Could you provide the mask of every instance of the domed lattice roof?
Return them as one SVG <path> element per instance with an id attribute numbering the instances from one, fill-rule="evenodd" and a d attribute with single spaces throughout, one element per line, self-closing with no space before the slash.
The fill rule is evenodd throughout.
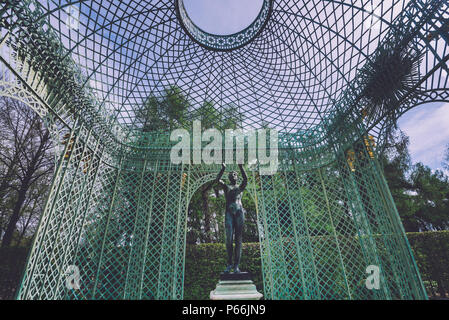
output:
<path id="1" fill-rule="evenodd" d="M 119 122 L 131 127 L 139 127 L 135 115 L 136 111 L 150 95 L 160 95 L 166 86 L 177 85 L 189 99 L 192 112 L 205 101 L 212 101 L 216 109 L 221 112 L 227 105 L 235 105 L 244 116 L 244 127 L 258 127 L 265 123 L 284 131 L 291 132 L 308 129 L 321 122 L 333 108 L 333 102 L 338 98 L 364 62 L 367 56 L 375 50 L 391 22 L 408 1 L 382 2 L 375 6 L 369 1 L 312 1 L 264 0 L 260 14 L 250 26 L 237 34 L 222 36 L 208 34 L 197 27 L 187 14 L 182 0 L 140 1 L 82 1 L 73 5 L 69 2 L 50 1 L 41 7 L 42 16 L 38 19 L 47 19 L 58 32 L 62 42 L 72 57 L 81 67 L 86 75 L 86 84 L 92 87 L 101 103 L 113 113 Z"/>

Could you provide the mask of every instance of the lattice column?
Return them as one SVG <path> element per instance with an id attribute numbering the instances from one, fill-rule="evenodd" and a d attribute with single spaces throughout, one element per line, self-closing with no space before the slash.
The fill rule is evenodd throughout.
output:
<path id="1" fill-rule="evenodd" d="M 185 255 L 187 227 L 187 220 L 188 208 L 191 197 L 190 191 L 191 175 L 191 165 L 187 166 L 183 166 L 180 189 L 177 226 L 176 237 L 176 250 L 174 276 L 174 292 L 173 299 L 183 299 L 184 287 L 185 261 Z"/>
<path id="2" fill-rule="evenodd" d="M 290 212 L 292 218 L 292 222 L 295 234 L 295 243 L 298 248 L 298 259 L 300 262 L 302 286 L 302 299 L 318 299 L 320 295 L 317 268 L 315 264 L 315 260 L 308 223 L 305 215 L 306 211 L 303 200 L 303 196 L 301 191 L 304 187 L 305 182 L 302 178 L 302 176 L 298 169 L 297 164 L 293 161 L 294 172 L 288 173 L 287 177 L 288 177 L 287 181 L 290 194 L 291 209 Z"/>
<path id="3" fill-rule="evenodd" d="M 376 167 L 376 161 L 372 152 L 368 152 L 361 144 L 357 144 L 349 151 L 351 155 L 349 161 L 350 165 L 345 168 L 345 183 L 348 195 L 351 200 L 354 220 L 358 229 L 358 235 L 367 265 L 377 265 L 380 269 L 380 290 L 366 291 L 366 297 L 389 299 L 409 299 L 418 297 L 425 298 L 425 293 L 419 288 L 421 283 L 415 270 L 413 270 L 414 260 L 403 232 L 395 226 L 399 218 L 393 202 L 381 194 L 389 189 L 387 185 L 380 186 L 378 178 L 383 175 Z"/>
<path id="4" fill-rule="evenodd" d="M 260 194 L 260 176 L 258 172 L 252 171 L 252 175 L 249 175 L 250 181 L 248 185 L 251 193 L 253 197 L 255 204 L 257 216 L 257 223 L 259 240 L 259 244 L 261 259 L 262 270 L 262 274 L 264 290 L 264 297 L 267 299 L 272 296 L 271 266 L 270 262 L 269 245 L 268 241 L 265 235 L 265 226 L 262 211 L 263 204 L 262 203 L 263 199 Z"/>
<path id="5" fill-rule="evenodd" d="M 279 204 L 277 198 L 278 182 L 275 176 L 271 176 L 261 175 L 257 182 L 260 182 L 258 199 L 260 200 L 260 213 L 259 217 L 262 221 L 265 242 L 263 246 L 264 251 L 262 254 L 265 259 L 264 268 L 268 268 L 264 272 L 270 285 L 269 287 L 265 286 L 264 292 L 267 299 L 282 299 L 287 297 L 285 291 L 288 287 L 288 276 L 287 274 L 282 229 L 279 218 Z"/>
<path id="6" fill-rule="evenodd" d="M 86 142 L 82 156 L 81 163 L 79 168 L 85 176 L 83 184 L 79 191 L 80 196 L 75 206 L 69 206 L 68 211 L 73 211 L 70 231 L 67 235 L 68 243 L 65 247 L 62 269 L 66 269 L 70 266 L 75 266 L 80 270 L 80 274 L 83 278 L 87 278 L 86 273 L 87 269 L 85 265 L 78 263 L 79 252 L 83 250 L 85 246 L 85 238 L 83 237 L 84 231 L 87 225 L 86 223 L 91 215 L 91 210 L 96 207 L 96 198 L 95 191 L 97 191 L 98 179 L 99 174 L 104 167 L 102 165 L 102 157 L 104 153 L 104 148 L 99 139 L 92 138 Z M 65 290 L 66 298 L 78 298 L 73 290 Z M 95 146 L 91 150 L 86 146 Z M 87 285 L 85 289 L 90 288 Z"/>
<path id="7" fill-rule="evenodd" d="M 422 294 L 423 290 L 420 284 L 419 275 L 414 267 L 415 263 L 394 203 L 389 196 L 389 187 L 384 183 L 383 176 L 378 167 L 377 161 L 368 148 L 359 143 L 355 147 L 357 151 L 356 171 L 361 173 L 355 175 L 357 179 L 359 192 L 364 198 L 364 205 L 367 216 L 372 227 L 372 232 L 377 235 L 375 239 L 377 247 L 386 270 L 384 271 L 388 276 L 387 280 L 391 295 L 398 298 L 405 299 L 424 297 Z"/>
<path id="8" fill-rule="evenodd" d="M 65 265 L 63 265 L 66 256 L 74 253 L 69 251 L 74 250 L 76 237 L 70 237 L 74 228 L 80 228 L 78 216 L 78 205 L 87 185 L 86 182 L 93 183 L 83 171 L 82 167 L 87 153 L 86 144 L 90 137 L 90 133 L 82 125 L 77 125 L 67 137 L 66 146 L 60 157 L 48 200 L 39 226 L 25 271 L 24 279 L 18 297 L 24 299 L 31 299 L 35 298 L 48 299 L 62 298 L 64 291 L 63 286 L 65 279 Z"/>
<path id="9" fill-rule="evenodd" d="M 363 256 L 363 260 L 365 264 L 365 268 L 370 265 L 375 265 L 379 267 L 381 271 L 381 291 L 364 291 L 363 295 L 374 298 L 383 299 L 387 299 L 391 298 L 386 282 L 385 276 L 382 272 L 383 266 L 373 236 L 372 227 L 368 218 L 365 210 L 363 197 L 360 193 L 357 187 L 357 183 L 354 174 L 353 151 L 350 149 L 350 157 L 342 155 L 342 159 L 339 163 L 350 208 L 350 213 L 354 223 L 357 233 L 357 237 L 359 241 Z"/>
<path id="10" fill-rule="evenodd" d="M 76 265 L 81 267 L 81 290 L 79 295 L 70 296 L 74 299 L 96 299 L 102 296 L 101 291 L 105 289 L 104 279 L 104 270 L 105 250 L 108 246 L 107 242 L 113 214 L 112 210 L 115 204 L 117 197 L 117 192 L 121 175 L 121 170 L 109 165 L 104 164 L 98 178 L 98 182 L 93 189 L 92 201 L 93 205 L 88 209 L 88 215 L 85 221 L 85 226 L 81 236 L 77 257 Z"/>
<path id="11" fill-rule="evenodd" d="M 301 264 L 304 260 L 300 257 L 299 244 L 299 239 L 297 238 L 295 218 L 291 216 L 295 211 L 299 209 L 292 200 L 293 190 L 290 190 L 289 179 L 292 173 L 291 171 L 282 171 L 275 176 L 276 185 L 274 189 L 276 196 L 277 209 L 279 228 L 282 241 L 283 264 L 285 264 L 285 284 L 284 291 L 279 298 L 286 299 L 299 299 L 303 298 L 303 291 L 306 286 L 303 272 L 304 270 Z"/>
<path id="12" fill-rule="evenodd" d="M 130 251 L 127 266 L 125 285 L 123 296 L 124 299 L 130 299 L 135 298 L 139 295 L 140 273 L 143 262 L 144 246 L 148 212 L 145 209 L 144 203 L 148 200 L 147 195 L 149 194 L 145 191 L 144 184 L 147 188 L 151 183 L 151 174 L 149 178 L 146 171 L 147 169 L 147 161 L 144 161 L 141 171 L 140 177 L 138 181 L 136 197 L 137 198 L 136 211 L 133 230 L 131 235 L 132 239 L 130 245 Z"/>
<path id="13" fill-rule="evenodd" d="M 131 249 L 133 253 L 133 257 L 129 262 L 129 276 L 131 279 L 125 291 L 125 298 L 130 299 L 138 299 L 151 298 L 151 295 L 147 296 L 148 292 L 144 292 L 145 285 L 144 280 L 145 267 L 147 262 L 149 229 L 151 222 L 153 211 L 154 188 L 157 175 L 158 166 L 158 162 L 152 164 L 150 168 L 145 167 L 145 172 L 143 175 L 141 190 L 139 194 L 139 200 L 138 213 L 136 223 L 136 229 L 133 235 L 133 245 Z"/>
<path id="14" fill-rule="evenodd" d="M 175 293 L 174 282 L 176 267 L 175 261 L 176 257 L 176 244 L 177 226 L 179 210 L 179 198 L 181 190 L 182 172 L 180 169 L 169 164 L 167 170 L 164 174 L 166 179 L 167 188 L 167 192 L 165 195 L 165 203 L 163 207 L 163 212 L 161 248 L 159 267 L 157 299 L 175 299 Z"/>
<path id="15" fill-rule="evenodd" d="M 401 221 L 394 202 L 384 176 L 376 159 L 371 162 L 372 167 L 371 169 L 374 185 L 377 190 L 379 202 L 382 203 L 384 209 L 378 216 L 384 215 L 385 227 L 381 232 L 386 239 L 390 240 L 389 245 L 391 257 L 396 258 L 396 263 L 401 265 L 403 273 L 400 273 L 401 285 L 401 289 L 406 290 L 406 295 L 403 295 L 403 299 L 427 299 L 427 294 L 422 282 L 419 271 Z M 387 235 L 391 233 L 390 232 L 396 235 L 388 239 Z M 401 247 L 402 250 L 396 250 L 397 247 Z"/>

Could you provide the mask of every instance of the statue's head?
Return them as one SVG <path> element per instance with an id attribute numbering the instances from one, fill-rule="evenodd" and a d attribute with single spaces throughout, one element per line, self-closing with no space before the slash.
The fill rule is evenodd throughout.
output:
<path id="1" fill-rule="evenodd" d="M 237 172 L 233 171 L 231 171 L 228 176 L 229 179 L 231 184 L 233 185 L 236 184 L 237 180 L 238 177 Z"/>

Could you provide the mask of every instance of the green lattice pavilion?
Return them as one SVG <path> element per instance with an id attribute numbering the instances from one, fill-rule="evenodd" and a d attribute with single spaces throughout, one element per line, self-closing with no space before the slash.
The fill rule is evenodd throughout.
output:
<path id="1" fill-rule="evenodd" d="M 424 288 L 394 203 L 377 158 L 398 117 L 411 108 L 427 102 L 448 101 L 449 9 L 447 1 L 424 0 L 358 1 L 311 0 L 307 1 L 263 0 L 259 14 L 247 28 L 230 35 L 211 34 L 198 27 L 190 17 L 182 0 L 113 1 L 5 0 L 0 5 L 0 94 L 22 101 L 40 115 L 51 133 L 56 150 L 54 179 L 26 267 L 17 299 L 183 299 L 187 209 L 190 199 L 197 189 L 215 178 L 221 165 L 172 164 L 170 156 L 170 132 L 145 130 L 137 115 L 150 95 L 160 96 L 168 86 L 176 86 L 189 100 L 189 113 L 193 116 L 204 101 L 211 101 L 221 121 L 226 120 L 226 107 L 233 104 L 243 116 L 240 127 L 256 129 L 266 126 L 279 130 L 279 168 L 276 174 L 263 175 L 256 169 L 249 172 L 248 191 L 256 204 L 263 275 L 263 290 L 265 299 L 427 299 Z M 371 265 L 380 267 L 380 288 L 371 291 L 365 286 L 366 268 Z M 80 267 L 80 290 L 67 289 L 64 272 L 72 265 Z"/>

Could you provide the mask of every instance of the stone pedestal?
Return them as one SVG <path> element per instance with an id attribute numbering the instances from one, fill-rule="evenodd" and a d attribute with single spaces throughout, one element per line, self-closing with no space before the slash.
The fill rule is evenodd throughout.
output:
<path id="1" fill-rule="evenodd" d="M 257 300 L 261 299 L 263 295 L 257 291 L 256 287 L 253 283 L 251 276 L 248 272 L 244 272 L 240 273 L 229 273 L 227 274 L 223 273 L 220 275 L 220 279 L 215 289 L 210 292 L 210 300 Z"/>

